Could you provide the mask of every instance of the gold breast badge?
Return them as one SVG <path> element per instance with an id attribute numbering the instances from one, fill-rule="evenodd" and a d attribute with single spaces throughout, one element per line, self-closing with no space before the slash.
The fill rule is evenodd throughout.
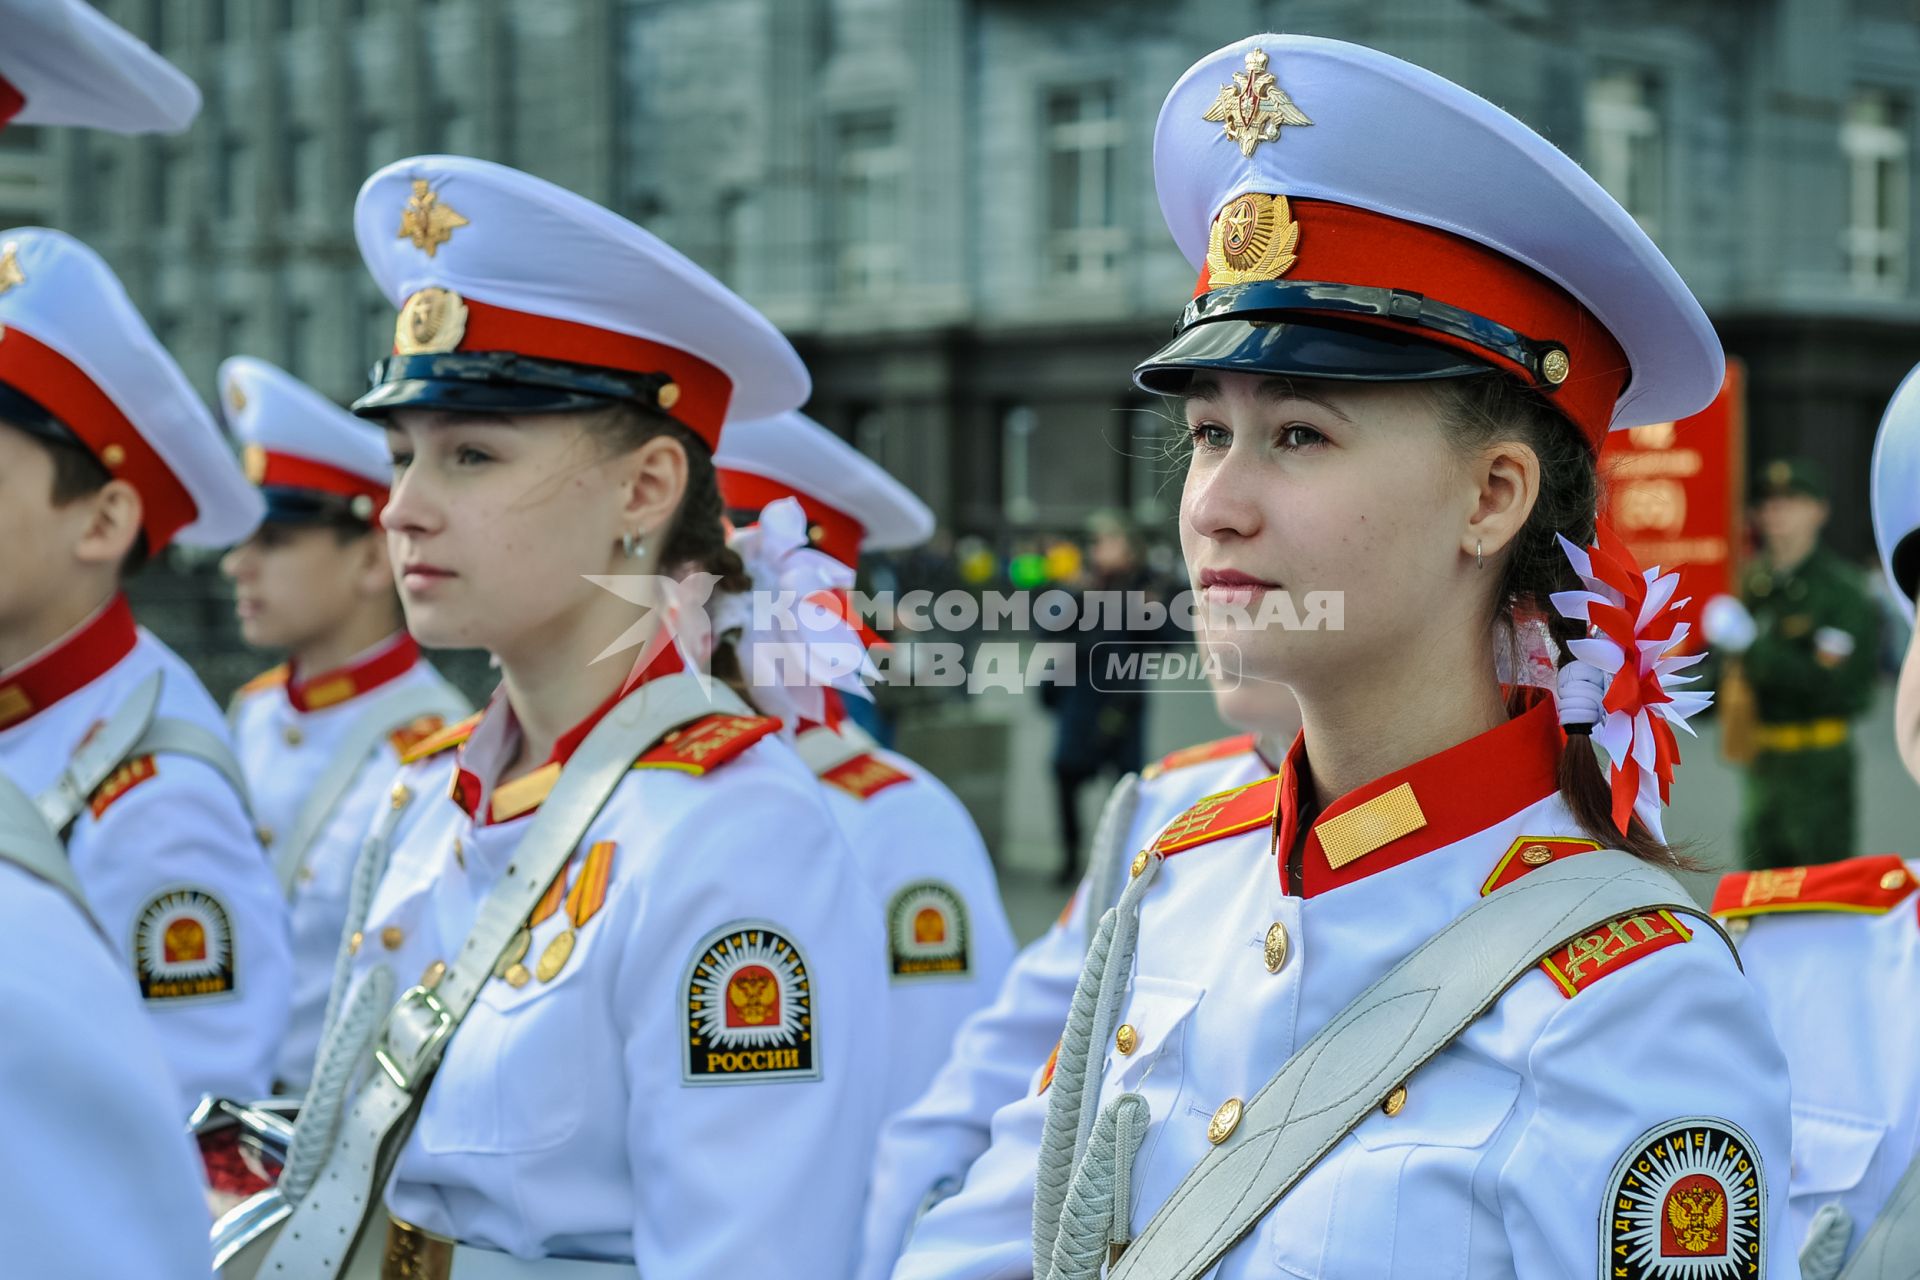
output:
<path id="1" fill-rule="evenodd" d="M 1276 76 L 1268 70 L 1269 58 L 1263 50 L 1257 48 L 1246 54 L 1246 71 L 1232 73 L 1232 83 L 1222 86 L 1215 101 L 1202 118 L 1221 123 L 1226 137 L 1239 145 L 1244 156 L 1251 157 L 1260 143 L 1278 141 L 1283 125 L 1308 126 L 1313 124 L 1278 84 Z"/>
<path id="2" fill-rule="evenodd" d="M 531 944 L 531 929 L 523 927 L 515 935 L 496 963 L 494 975 L 516 989 L 525 986 L 531 975 L 523 963 Z"/>
<path id="3" fill-rule="evenodd" d="M 456 350 L 464 336 L 469 310 L 458 292 L 438 287 L 419 289 L 407 299 L 396 320 L 394 339 L 395 352 L 405 355 L 446 353 Z"/>
<path id="4" fill-rule="evenodd" d="M 439 246 L 449 241 L 456 229 L 469 225 L 469 220 L 442 201 L 426 179 L 413 179 L 411 195 L 403 211 L 397 238 L 410 239 L 416 248 L 434 258 Z"/>
<path id="5" fill-rule="evenodd" d="M 1207 260 L 1211 285 L 1217 286 L 1278 278 L 1294 265 L 1300 232 L 1299 224 L 1291 219 L 1287 197 L 1255 192 L 1241 195 L 1222 209 L 1212 225 Z"/>

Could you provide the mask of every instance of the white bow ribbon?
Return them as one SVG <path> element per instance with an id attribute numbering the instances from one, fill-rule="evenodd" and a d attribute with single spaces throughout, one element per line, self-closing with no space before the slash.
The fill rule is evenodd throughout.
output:
<path id="1" fill-rule="evenodd" d="M 733 633 L 742 671 L 762 712 L 780 717 L 790 732 L 802 721 L 826 722 L 826 689 L 872 699 L 866 681 L 879 678 L 858 631 L 830 602 L 836 593 L 853 587 L 855 570 L 807 545 L 807 520 L 798 500 L 784 497 L 764 507 L 756 524 L 737 530 L 728 543 L 741 557 L 754 588 L 749 595 L 721 595 L 712 611 L 717 634 Z"/>

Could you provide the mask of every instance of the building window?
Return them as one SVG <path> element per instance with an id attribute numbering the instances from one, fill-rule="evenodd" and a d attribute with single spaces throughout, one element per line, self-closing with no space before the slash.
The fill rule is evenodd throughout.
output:
<path id="1" fill-rule="evenodd" d="M 1852 96 L 1840 137 L 1848 168 L 1848 223 L 1842 239 L 1850 280 L 1858 290 L 1873 293 L 1903 292 L 1907 280 L 1910 225 L 1911 140 L 1907 105 L 1893 94 L 1879 89 L 1863 89 Z"/>
<path id="2" fill-rule="evenodd" d="M 298 216 L 312 215 L 317 218 L 332 211 L 325 208 L 326 186 L 325 149 L 321 138 L 315 129 L 304 124 L 295 124 L 287 132 L 282 161 L 287 188 L 287 203 Z"/>
<path id="3" fill-rule="evenodd" d="M 1666 146 L 1660 87 L 1656 76 L 1644 70 L 1620 68 L 1593 77 L 1587 88 L 1587 147 L 1591 174 L 1639 223 L 1650 236 L 1658 236 L 1665 197 Z"/>
<path id="4" fill-rule="evenodd" d="M 91 148 L 89 194 L 94 226 L 104 229 L 119 222 L 125 214 L 126 204 L 122 190 L 124 172 L 117 147 L 110 141 L 105 143 L 95 142 Z"/>
<path id="5" fill-rule="evenodd" d="M 1104 84 L 1057 91 L 1049 95 L 1046 106 L 1047 220 L 1047 265 L 1051 276 L 1083 284 L 1113 283 L 1124 251 L 1125 230 L 1120 226 L 1117 171 L 1123 138 L 1113 86 Z"/>
<path id="6" fill-rule="evenodd" d="M 1022 524 L 1032 520 L 1038 510 L 1033 496 L 1032 455 L 1033 438 L 1038 426 L 1037 414 L 1029 405 L 1006 406 L 1001 416 L 1002 434 L 1001 474 L 1002 514 L 1010 524 Z"/>
<path id="7" fill-rule="evenodd" d="M 219 193 L 221 218 L 225 220 L 249 218 L 259 197 L 254 151 L 246 134 L 234 132 L 226 135 L 221 144 Z"/>
<path id="8" fill-rule="evenodd" d="M 400 132 L 397 126 L 379 117 L 370 116 L 362 119 L 359 128 L 363 146 L 361 164 L 363 171 L 369 174 L 389 163 L 404 157 L 407 153 L 402 146 Z"/>
<path id="9" fill-rule="evenodd" d="M 886 290 L 898 279 L 901 265 L 901 189 L 904 161 L 892 114 L 870 113 L 844 118 L 838 126 L 835 205 L 839 287 L 843 293 L 866 296 Z"/>

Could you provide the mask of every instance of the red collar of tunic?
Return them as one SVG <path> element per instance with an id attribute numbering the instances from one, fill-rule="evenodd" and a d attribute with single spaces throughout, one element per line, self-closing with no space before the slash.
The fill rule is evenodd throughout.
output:
<path id="1" fill-rule="evenodd" d="M 344 666 L 309 677 L 302 674 L 296 664 L 291 663 L 285 688 L 288 699 L 295 710 L 303 713 L 321 710 L 341 704 L 390 683 L 411 671 L 420 658 L 419 645 L 409 633 L 401 631 L 363 653 Z"/>
<path id="2" fill-rule="evenodd" d="M 519 726 L 503 695 L 497 692 L 481 723 L 458 749 L 451 793 L 453 800 L 479 825 L 503 822 L 533 813 L 550 793 L 566 763 L 603 718 L 633 690 L 656 679 L 685 670 L 685 664 L 676 645 L 669 643 L 643 668 L 638 669 L 617 691 L 557 740 L 549 757 L 541 766 L 512 780 L 489 787 L 479 774 L 497 771 Z M 486 732 L 497 716 L 507 716 L 506 723 L 493 733 Z M 469 769 L 469 758 L 478 741 L 482 757 Z"/>
<path id="3" fill-rule="evenodd" d="M 1281 771 L 1273 823 L 1275 851 L 1283 892 L 1308 898 L 1358 881 L 1474 835 L 1558 792 L 1558 762 L 1565 742 L 1553 698 L 1539 690 L 1527 690 L 1527 706 L 1506 723 L 1347 793 L 1314 816 L 1305 838 L 1300 886 L 1287 885 L 1287 865 L 1301 822 L 1298 780 L 1307 766 L 1303 735 L 1297 735 Z"/>
<path id="4" fill-rule="evenodd" d="M 132 651 L 139 637 L 127 597 L 118 594 L 70 633 L 10 671 L 0 673 L 0 731 L 22 723 L 45 708 L 82 689 L 105 674 Z"/>

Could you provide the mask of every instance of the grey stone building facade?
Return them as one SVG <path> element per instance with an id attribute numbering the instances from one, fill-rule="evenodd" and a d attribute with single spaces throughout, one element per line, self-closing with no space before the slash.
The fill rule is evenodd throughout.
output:
<path id="1" fill-rule="evenodd" d="M 1699 294 L 1750 375 L 1750 458 L 1797 451 L 1822 461 L 1838 481 L 1836 536 L 1848 552 L 1866 552 L 1865 467 L 1880 406 L 1920 353 L 1919 3 L 1914 0 L 653 0 L 108 0 L 102 8 L 165 52 L 204 87 L 207 110 L 184 138 L 138 141 L 21 129 L 0 135 L 0 225 L 46 219 L 97 244 L 205 391 L 221 356 L 242 350 L 275 360 L 338 398 L 351 397 L 391 333 L 391 315 L 359 268 L 348 218 L 358 181 L 388 159 L 436 149 L 493 157 L 573 187 L 641 221 L 727 279 L 792 334 L 817 377 L 812 411 L 916 486 L 952 528 L 995 535 L 1074 524 L 1099 505 L 1166 520 L 1173 494 L 1160 453 L 1164 426 L 1126 380 L 1131 363 L 1158 343 L 1193 285 L 1161 222 L 1151 183 L 1151 129 L 1163 94 L 1194 57 L 1262 28 L 1357 39 L 1427 65 L 1516 112 L 1579 159 L 1640 218 Z"/>

